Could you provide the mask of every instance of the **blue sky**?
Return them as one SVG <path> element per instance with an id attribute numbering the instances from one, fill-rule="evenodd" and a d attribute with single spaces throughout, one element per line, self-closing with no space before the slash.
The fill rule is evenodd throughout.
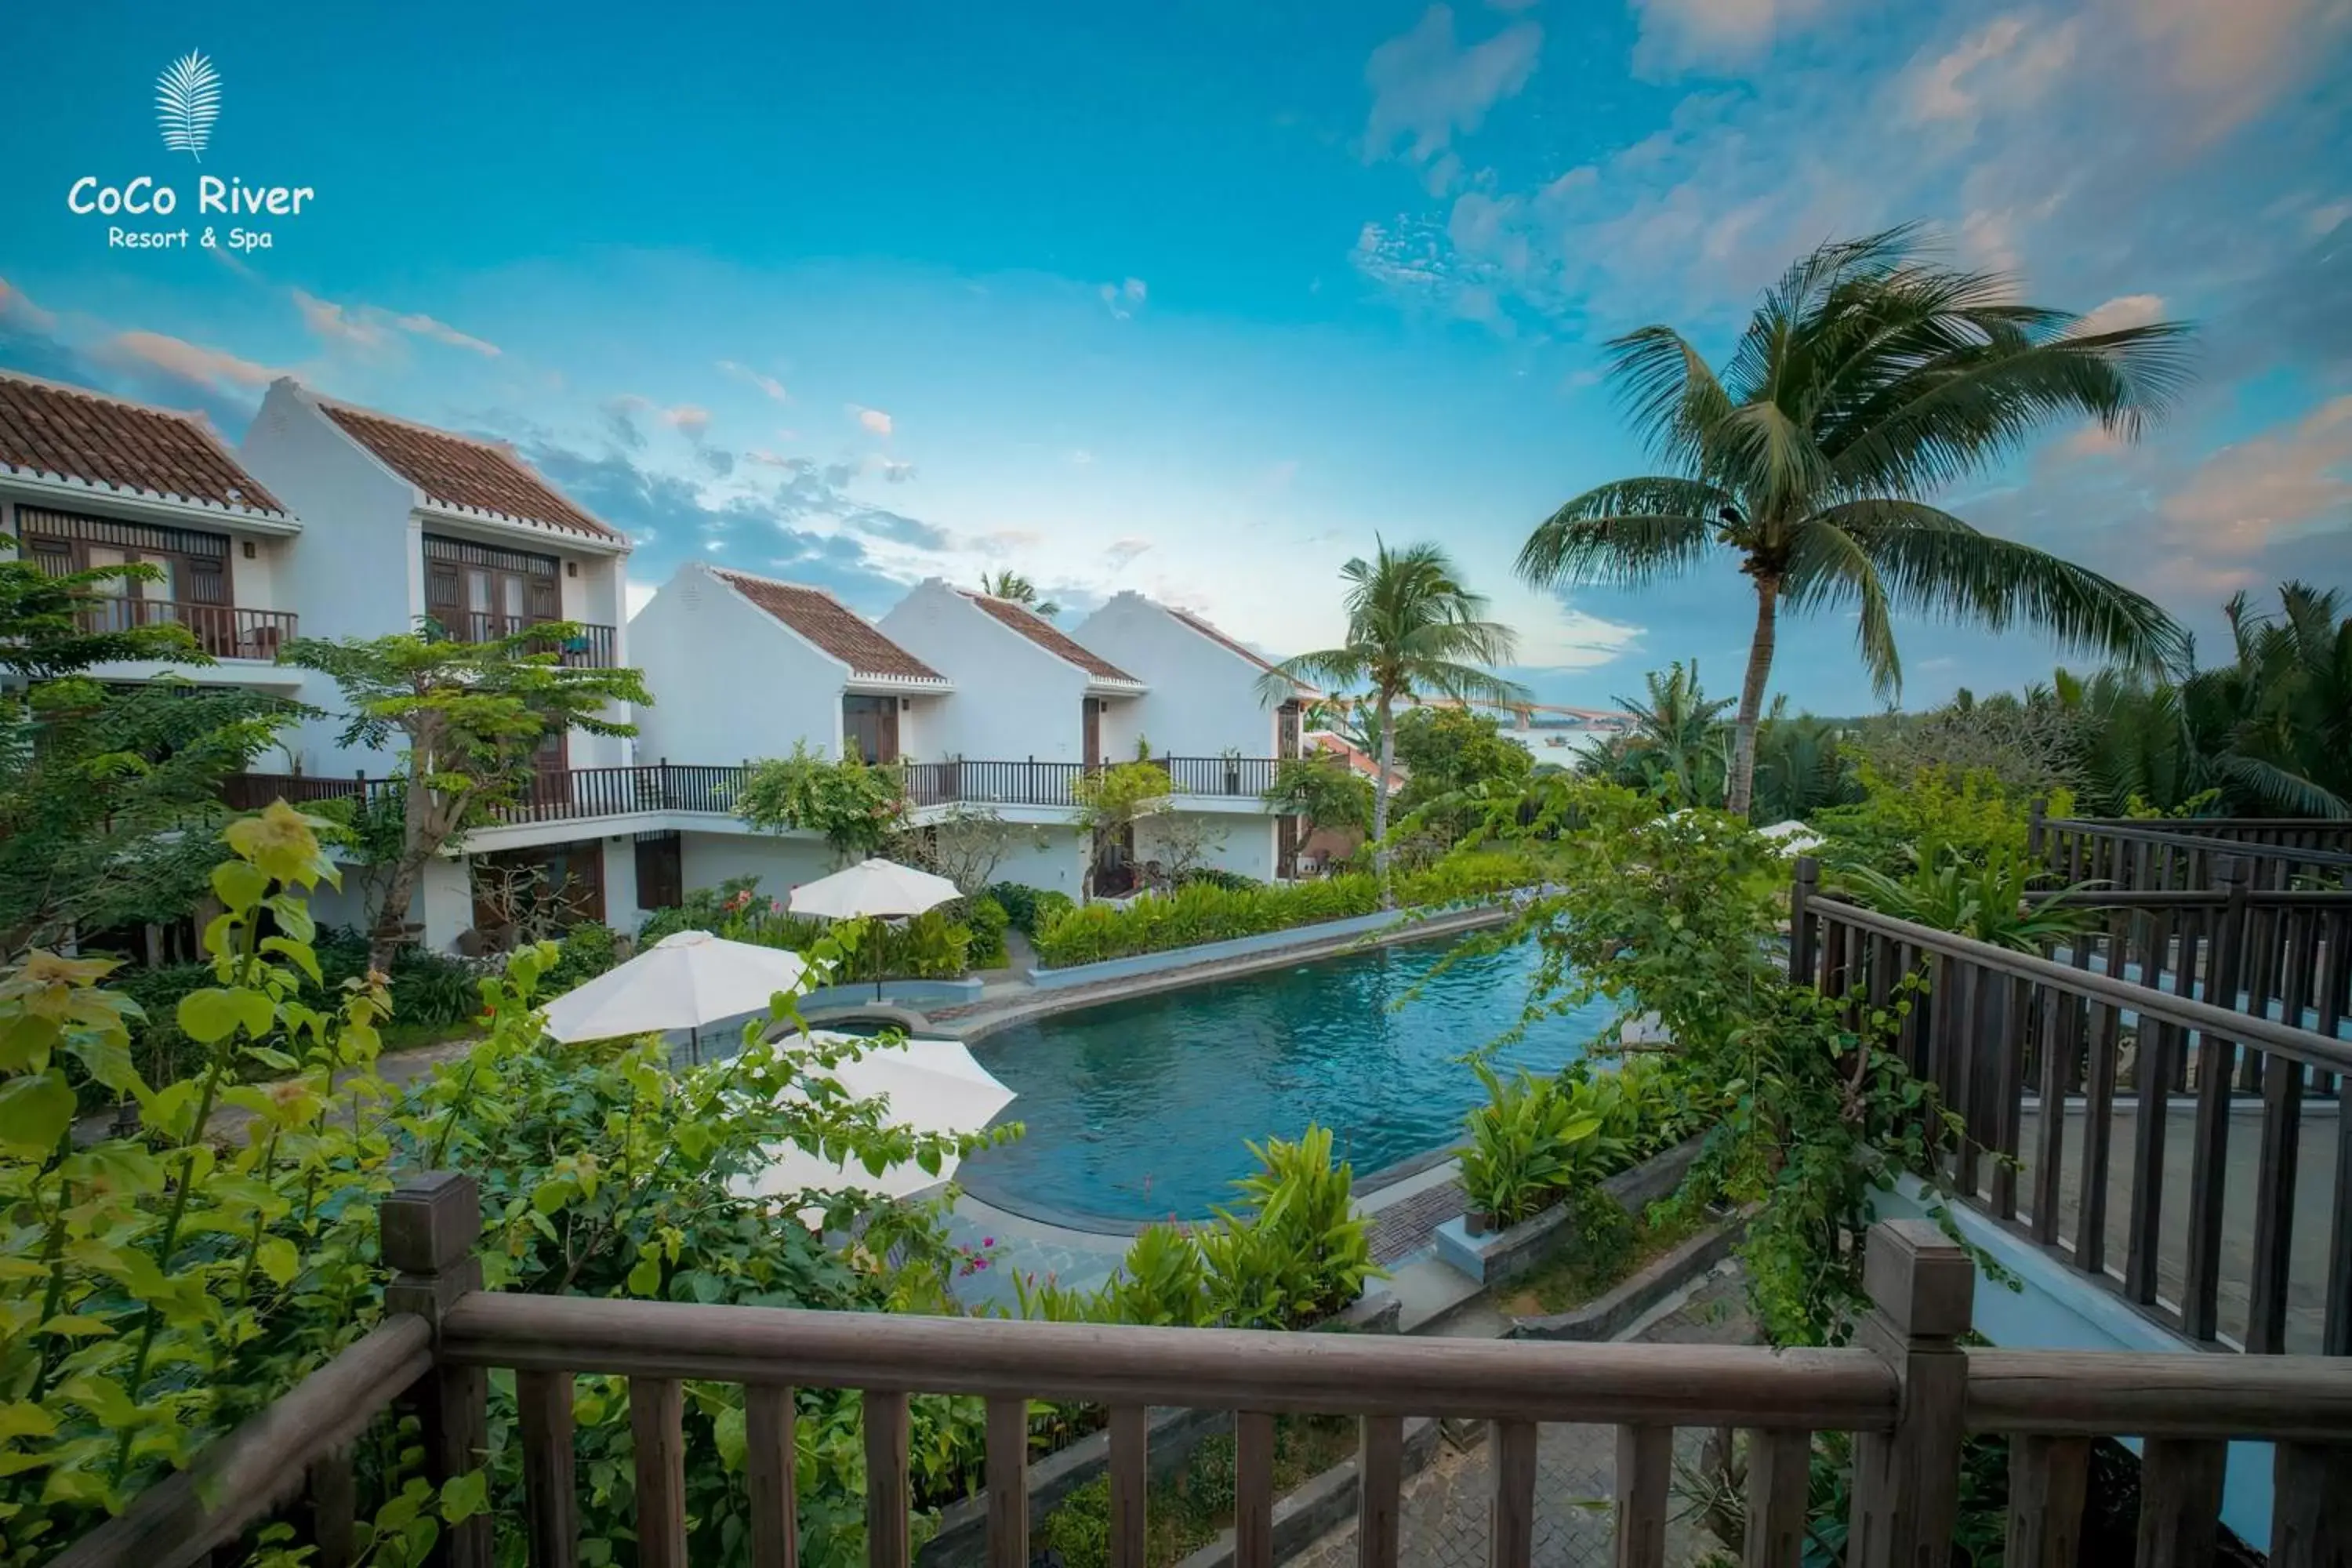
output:
<path id="1" fill-rule="evenodd" d="M 1645 594 L 1529 591 L 1508 570 L 1528 529 L 1570 494 L 1643 467 L 1596 373 L 1610 334 L 1665 320 L 1717 351 L 1780 268 L 1820 239 L 1915 217 L 1934 223 L 1957 259 L 2014 272 L 2040 303 L 2200 321 L 2200 379 L 2170 422 L 2128 450 L 2067 429 L 1946 502 L 1974 522 L 2079 558 L 2158 597 L 2213 645 L 2226 595 L 2296 575 L 2352 588 L 2352 0 L 2093 0 L 2084 5 L 1870 6 L 1858 0 L 1660 0 L 1266 6 L 1210 1 L 1184 6 L 569 7 L 560 26 L 482 6 L 305 7 L 294 26 L 263 5 L 51 7 L 11 18 L 13 52 L 71 89 L 72 113 L 16 117 L 0 169 L 0 364 L 207 412 L 234 440 L 274 374 L 415 418 L 504 437 L 640 542 L 631 574 L 646 590 L 694 556 L 826 585 L 875 614 L 921 576 L 1017 567 L 1076 609 L 1129 586 L 1191 606 L 1277 653 L 1324 645 L 1339 631 L 1337 567 L 1373 538 L 1440 540 L 1523 637 L 1524 678 L 1554 700 L 1600 704 L 1675 657 L 1731 690 L 1753 611 L 1728 568 Z M 1912 623 L 1902 627 L 1911 704 L 2045 674 L 2054 656 L 2038 638 Z M 1817 711 L 1873 706 L 1844 620 L 1788 627 L 1775 686 Z M 152 105 L 157 73 L 192 49 L 217 66 L 222 104 L 200 163 L 160 144 Z M 73 182 L 144 174 L 182 193 L 172 218 L 113 220 L 68 210 Z M 226 219 L 193 211 L 199 174 L 316 190 L 300 216 Z M 266 252 L 110 250 L 107 225 L 268 229 Z"/>

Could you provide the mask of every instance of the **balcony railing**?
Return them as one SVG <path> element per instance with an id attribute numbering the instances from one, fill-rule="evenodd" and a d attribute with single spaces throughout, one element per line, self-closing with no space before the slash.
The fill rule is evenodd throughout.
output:
<path id="1" fill-rule="evenodd" d="M 2221 893 L 2150 889 L 2084 893 L 2103 924 L 2035 956 L 1891 918 L 1817 892 L 1815 863 L 1801 858 L 1792 903 L 1790 975 L 1849 1001 L 1854 1018 L 1900 1000 L 1906 976 L 1925 981 L 1902 1018 L 1893 1047 L 1966 1123 L 1948 1172 L 1965 1199 L 2159 1321 L 2199 1342 L 2352 1356 L 2352 1136 L 2342 1095 L 2352 1044 L 2344 1039 L 2352 894 L 2263 892 L 2248 887 L 2244 861 L 2231 861 Z M 2332 1181 L 2302 1181 L 2333 1167 Z"/>
<path id="2" fill-rule="evenodd" d="M 186 626 L 204 652 L 216 659 L 275 660 L 283 645 L 297 637 L 297 616 L 294 613 L 248 609 L 227 605 L 123 596 L 88 605 L 77 616 L 83 631 L 95 633 L 175 624 Z"/>
<path id="3" fill-rule="evenodd" d="M 636 1559 L 646 1568 L 686 1568 L 688 1553 L 687 1383 L 740 1384 L 744 1409 L 744 1555 L 757 1568 L 796 1562 L 795 1388 L 840 1387 L 862 1395 L 866 1559 L 872 1568 L 910 1568 L 909 1395 L 943 1393 L 984 1398 L 988 1563 L 1023 1568 L 1030 1560 L 1029 1400 L 1108 1405 L 1110 1563 L 1142 1568 L 1148 1537 L 1148 1407 L 1234 1411 L 1234 1568 L 1273 1568 L 1276 1420 L 1280 1414 L 1359 1417 L 1357 1563 L 1397 1568 L 1405 1420 L 1430 1416 L 1489 1422 L 1490 1564 L 1528 1568 L 1535 1548 L 1541 1423 L 1615 1426 L 1615 1562 L 1634 1568 L 1664 1563 L 1678 1427 L 1745 1429 L 1746 1563 L 1780 1566 L 1806 1559 L 1814 1433 L 1853 1433 L 1847 1568 L 1939 1563 L 1949 1556 L 1968 1433 L 2011 1437 L 2007 1562 L 2070 1562 L 2084 1512 L 2089 1444 L 2099 1434 L 2139 1437 L 2142 1563 L 2211 1560 L 2231 1438 L 2275 1442 L 2273 1564 L 2328 1562 L 2352 1470 L 2352 1361 L 1965 1348 L 1976 1282 L 1969 1255 L 1926 1222 L 1882 1224 L 1868 1237 L 1865 1277 L 1874 1306 L 1851 1348 L 1774 1351 L 1763 1347 L 1455 1340 L 1073 1324 L 496 1293 L 479 1289 L 480 1200 L 470 1175 L 414 1177 L 382 1203 L 386 1317 L 368 1335 L 55 1559 L 55 1568 L 187 1568 L 285 1509 L 297 1537 L 344 1545 L 364 1514 L 352 1453 L 402 1405 L 415 1414 L 428 1483 L 478 1470 L 490 1444 L 488 1373 L 512 1372 L 522 1481 L 440 1542 L 451 1564 L 488 1565 L 505 1519 L 535 1568 L 580 1561 L 574 1381 L 583 1374 L 627 1380 Z"/>
<path id="4" fill-rule="evenodd" d="M 560 638 L 551 637 L 529 645 L 533 652 L 559 652 L 566 667 L 606 669 L 615 666 L 615 628 L 609 625 L 571 621 L 571 634 Z M 448 636 L 456 641 L 480 644 L 526 632 L 535 626 L 550 624 L 550 616 L 518 616 L 488 612 L 459 612 L 436 617 Z"/>
<path id="5" fill-rule="evenodd" d="M 630 766 L 547 771 L 535 775 L 517 800 L 496 810 L 500 824 L 517 825 L 651 812 L 732 814 L 744 771 L 740 764 L 675 764 L 665 763 Z M 1075 807 L 1087 764 L 1063 762 L 961 761 L 900 763 L 909 803 L 917 807 L 948 805 Z M 1171 794 L 1180 801 L 1216 797 L 1255 801 L 1273 782 L 1276 759 L 1165 758 L 1152 761 L 1169 775 Z M 359 795 L 388 787 L 385 781 L 246 773 L 226 781 L 225 800 L 236 809 L 258 809 L 280 793 L 291 803 Z"/>
<path id="6" fill-rule="evenodd" d="M 2117 890 L 2203 889 L 2214 885 L 2214 866 L 2223 856 L 2241 859 L 2256 889 L 2305 886 L 2352 888 L 2352 821 L 2305 819 L 2160 819 L 2144 820 L 2045 818 L 2037 802 L 2029 831 L 2029 849 L 2053 875 L 2069 883 L 2089 880 Z"/>

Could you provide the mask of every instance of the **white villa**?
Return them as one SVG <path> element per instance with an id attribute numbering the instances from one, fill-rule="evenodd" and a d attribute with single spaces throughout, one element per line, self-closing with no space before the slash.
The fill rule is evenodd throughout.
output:
<path id="1" fill-rule="evenodd" d="M 530 795 L 430 870 L 412 914 L 430 946 L 451 947 L 483 922 L 476 895 L 490 868 L 534 865 L 580 910 L 625 930 L 695 888 L 749 874 L 772 897 L 832 868 L 832 851 L 815 835 L 754 832 L 730 810 L 744 763 L 806 748 L 903 767 L 918 827 L 982 813 L 1015 830 L 999 877 L 1082 898 L 1184 841 L 1210 864 L 1262 879 L 1296 871 L 1295 822 L 1262 804 L 1279 759 L 1299 753 L 1298 701 L 1270 702 L 1258 688 L 1266 662 L 1192 616 L 1123 593 L 1068 633 L 1019 605 L 926 581 L 875 624 L 820 588 L 689 563 L 632 620 L 624 614 L 628 537 L 563 495 L 509 447 L 326 399 L 285 378 L 273 384 L 239 451 L 227 448 L 204 418 L 0 373 L 0 525 L 58 572 L 128 560 L 156 562 L 165 579 L 126 587 L 121 624 L 168 618 L 188 626 L 217 663 L 183 671 L 196 681 L 244 683 L 339 710 L 331 681 L 275 662 L 294 636 L 380 636 L 430 619 L 457 638 L 490 638 L 549 620 L 577 623 L 567 660 L 643 668 L 656 704 L 630 714 L 636 738 L 551 737 Z M 397 754 L 342 748 L 336 720 L 289 731 L 283 771 L 231 780 L 233 805 L 360 794 L 395 771 Z M 1170 778 L 1170 809 L 1115 843 L 1094 843 L 1072 792 L 1087 770 L 1146 754 Z M 357 892 L 320 901 L 323 921 L 360 922 Z M 152 679 L 162 666 L 100 669 L 108 679 Z"/>

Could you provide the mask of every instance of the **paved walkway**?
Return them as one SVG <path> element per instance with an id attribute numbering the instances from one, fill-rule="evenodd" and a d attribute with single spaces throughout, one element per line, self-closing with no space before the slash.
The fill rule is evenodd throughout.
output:
<path id="1" fill-rule="evenodd" d="M 1539 1432 L 1533 1562 L 1537 1568 L 1607 1568 L 1615 1561 L 1611 1502 L 1615 1488 L 1615 1433 L 1612 1427 L 1547 1425 Z M 1443 1445 L 1437 1460 L 1407 1483 L 1402 1500 L 1400 1560 L 1412 1568 L 1482 1568 L 1487 1560 L 1490 1496 L 1489 1447 L 1475 1428 L 1470 1446 Z M 1742 1301 L 1743 1282 L 1735 1272 L 1710 1275 L 1691 1296 L 1627 1338 L 1652 1342 L 1751 1343 L 1756 1337 Z M 1730 1555 L 1695 1520 L 1679 1477 L 1666 1552 L 1670 1564 L 1697 1563 Z M 1340 1527 L 1291 1561 L 1302 1568 L 1353 1568 L 1356 1547 L 1353 1523 Z M 1678 1458 L 1696 1463 L 1706 1434 L 1686 1429 L 1677 1435 Z"/>

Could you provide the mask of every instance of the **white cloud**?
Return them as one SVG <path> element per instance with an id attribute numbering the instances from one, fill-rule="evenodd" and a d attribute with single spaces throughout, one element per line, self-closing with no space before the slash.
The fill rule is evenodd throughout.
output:
<path id="1" fill-rule="evenodd" d="M 2140 293 L 2110 299 L 2084 313 L 2076 329 L 2078 332 L 2088 334 L 2115 331 L 2149 324 L 2162 319 L 2165 302 L 2161 296 L 2151 293 Z"/>
<path id="2" fill-rule="evenodd" d="M 347 306 L 314 296 L 298 288 L 289 291 L 307 329 L 322 341 L 368 351 L 385 350 L 396 342 L 395 334 L 416 336 L 491 358 L 501 355 L 499 346 L 457 329 L 427 314 L 397 312 L 372 305 Z"/>
<path id="3" fill-rule="evenodd" d="M 721 373 L 740 380 L 754 387 L 770 399 L 781 403 L 791 401 L 787 392 L 779 379 L 732 360 L 722 360 L 716 364 Z"/>
<path id="4" fill-rule="evenodd" d="M 181 380 L 218 391 L 244 391 L 265 386 L 282 374 L 225 351 L 193 343 L 178 338 L 144 330 L 118 332 L 100 348 L 101 357 L 163 372 Z"/>
<path id="5" fill-rule="evenodd" d="M 845 406 L 849 415 L 865 429 L 876 435 L 886 437 L 892 435 L 894 426 L 892 417 L 887 412 L 852 404 Z"/>
<path id="6" fill-rule="evenodd" d="M 1633 0 L 1641 19 L 1641 36 L 1635 55 L 1636 67 L 1645 70 L 1668 69 L 1687 65 L 1736 63 L 1752 58 L 1780 39 L 1800 30 L 1822 12 L 1826 0 Z"/>
<path id="7" fill-rule="evenodd" d="M 2295 421 L 2245 441 L 2221 447 L 2206 458 L 2183 486 L 2162 502 L 2162 516 L 2184 527 L 2206 553 L 2253 553 L 2274 535 L 2352 513 L 2352 394 L 2334 397 Z"/>
<path id="8" fill-rule="evenodd" d="M 698 442 L 707 434 L 711 419 L 709 412 L 701 406 L 691 405 L 679 405 L 661 411 L 658 416 L 664 424 Z"/>
<path id="9" fill-rule="evenodd" d="M 54 314 L 39 308 L 20 289 L 9 285 L 5 279 L 0 279 L 0 316 L 16 321 L 34 331 L 45 333 L 54 329 L 57 321 Z"/>
<path id="10" fill-rule="evenodd" d="M 1401 138 L 1406 142 L 1405 156 L 1418 164 L 1435 164 L 1445 156 L 1455 134 L 1475 132 L 1495 104 L 1521 91 L 1535 70 L 1543 38 L 1543 28 L 1532 20 L 1513 23 L 1491 37 L 1465 47 L 1457 41 L 1453 9 L 1443 4 L 1432 5 L 1413 28 L 1378 46 L 1368 60 L 1364 78 L 1374 94 L 1363 139 L 1367 160 L 1388 156 Z"/>
<path id="11" fill-rule="evenodd" d="M 1113 572 L 1120 571 L 1153 547 L 1150 540 L 1139 536 L 1126 536 L 1114 541 L 1103 552 L 1105 562 Z"/>

